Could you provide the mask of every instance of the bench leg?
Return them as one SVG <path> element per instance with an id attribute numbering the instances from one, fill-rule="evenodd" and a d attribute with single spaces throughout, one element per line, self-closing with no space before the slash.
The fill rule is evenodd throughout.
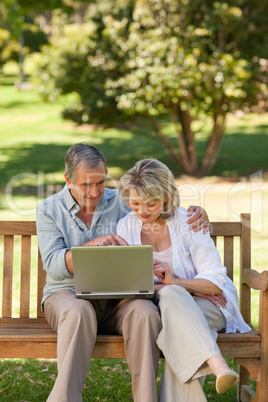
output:
<path id="1" fill-rule="evenodd" d="M 252 381 L 259 381 L 260 377 L 260 358 L 236 358 L 235 363 L 239 365 L 240 381 L 237 390 L 237 400 L 244 402 L 252 402 L 256 401 L 256 393 L 249 385 L 249 375 Z"/>
<path id="2" fill-rule="evenodd" d="M 263 320 L 260 322 L 260 326 L 259 330 L 261 334 L 261 348 L 260 369 L 260 376 L 259 380 L 257 384 L 257 402 L 267 402 L 268 398 L 268 290 L 264 291 L 260 290 L 260 317 Z"/>
<path id="3" fill-rule="evenodd" d="M 238 370 L 240 378 L 239 382 L 237 386 L 237 401 L 243 401 L 243 391 L 242 387 L 244 386 L 248 386 L 249 384 L 249 375 L 248 371 L 245 367 L 241 366 L 239 366 L 239 370 Z"/>

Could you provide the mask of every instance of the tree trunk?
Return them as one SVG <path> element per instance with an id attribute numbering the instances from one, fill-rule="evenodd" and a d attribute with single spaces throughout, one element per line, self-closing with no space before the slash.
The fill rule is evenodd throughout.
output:
<path id="1" fill-rule="evenodd" d="M 52 11 L 50 10 L 46 10 L 39 18 L 39 24 L 40 30 L 44 31 L 50 38 L 52 34 Z"/>
<path id="2" fill-rule="evenodd" d="M 214 117 L 214 123 L 211 135 L 209 140 L 207 146 L 205 154 L 203 158 L 199 176 L 205 176 L 210 174 L 215 165 L 221 144 L 224 134 L 225 125 L 226 119 L 226 114 L 221 111 L 216 111 Z"/>
<path id="3" fill-rule="evenodd" d="M 86 3 L 78 3 L 75 7 L 75 20 L 76 24 L 80 29 L 83 25 L 83 21 L 85 13 L 88 7 L 88 4 Z"/>
<path id="4" fill-rule="evenodd" d="M 19 35 L 18 41 L 20 46 L 19 47 L 19 66 L 20 70 L 19 75 L 23 83 L 24 82 L 26 81 L 26 77 L 25 75 L 23 66 L 25 57 L 24 56 L 24 38 L 22 30 Z"/>
<path id="5" fill-rule="evenodd" d="M 182 166 L 182 162 L 181 158 L 178 153 L 174 147 L 174 144 L 170 141 L 168 137 L 167 137 L 161 132 L 161 128 L 156 118 L 148 114 L 148 118 L 152 125 L 153 131 L 155 135 L 162 144 L 167 151 L 169 155 L 175 162 L 181 166 Z"/>
<path id="6" fill-rule="evenodd" d="M 186 147 L 188 159 L 189 163 L 191 167 L 191 171 L 196 174 L 197 166 L 196 150 L 195 143 L 194 134 L 191 127 L 192 121 L 192 119 L 188 110 L 183 111 L 179 104 L 179 108 L 178 112 L 180 121 L 182 127 L 182 131 Z"/>
<path id="7" fill-rule="evenodd" d="M 214 115 L 214 123 L 210 138 L 208 142 L 205 154 L 202 161 L 202 165 L 200 169 L 198 169 L 194 136 L 194 134 L 191 128 L 191 117 L 188 111 L 184 111 L 179 107 L 175 106 L 171 112 L 171 118 L 176 130 L 177 134 L 179 149 L 175 147 L 168 137 L 162 133 L 160 125 L 157 119 L 149 114 L 148 117 L 151 122 L 153 129 L 155 135 L 164 147 L 173 161 L 183 168 L 185 173 L 192 176 L 196 175 L 201 176 L 209 175 L 211 172 L 216 162 L 224 133 L 226 117 L 226 113 L 223 113 L 219 106 L 218 110 Z"/>
<path id="8" fill-rule="evenodd" d="M 195 144 L 194 138 L 194 134 L 191 128 L 192 119 L 188 111 L 183 111 L 179 105 L 174 107 L 171 113 L 171 118 L 174 125 L 177 133 L 177 137 L 182 157 L 182 166 L 185 172 L 190 175 L 195 175 L 197 170 L 197 164 Z M 179 119 L 181 127 L 179 126 L 178 117 L 179 115 Z"/>
<path id="9" fill-rule="evenodd" d="M 174 110 L 171 117 L 176 129 L 178 137 L 179 149 L 173 144 L 167 136 L 162 133 L 160 125 L 158 121 L 154 116 L 148 115 L 148 119 L 149 119 L 152 125 L 153 129 L 155 135 L 166 150 L 173 161 L 180 166 L 181 166 L 185 173 L 189 175 L 196 175 L 196 164 L 192 164 L 189 157 L 185 140 L 184 135 L 178 127 L 178 123 L 176 115 L 178 113 Z M 188 147 L 191 153 L 194 148 L 196 147 Z"/>

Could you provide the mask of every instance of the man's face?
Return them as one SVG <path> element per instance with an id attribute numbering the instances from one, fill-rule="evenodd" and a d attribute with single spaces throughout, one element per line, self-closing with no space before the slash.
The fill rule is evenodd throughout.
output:
<path id="1" fill-rule="evenodd" d="M 65 179 L 69 189 L 72 195 L 78 204 L 87 212 L 93 212 L 96 207 L 103 196 L 105 187 L 106 174 L 104 164 L 101 164 L 100 167 L 94 170 L 90 170 L 79 168 L 76 171 L 76 178 L 74 184 L 65 173 Z"/>

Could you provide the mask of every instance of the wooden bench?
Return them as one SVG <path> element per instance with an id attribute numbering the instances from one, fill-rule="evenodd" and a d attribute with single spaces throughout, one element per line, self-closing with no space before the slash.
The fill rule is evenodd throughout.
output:
<path id="1" fill-rule="evenodd" d="M 0 358 L 56 358 L 57 335 L 48 325 L 41 310 L 41 301 L 46 272 L 42 269 L 42 262 L 35 237 L 36 233 L 35 221 L 15 222 L 1 221 L 0 226 L 0 234 L 4 239 L 3 264 L 0 269 L 0 276 L 3 269 L 2 306 L 2 314 L 0 320 Z M 268 271 L 260 273 L 251 269 L 251 244 L 250 214 L 241 214 L 241 222 L 217 222 L 211 223 L 211 234 L 216 244 L 218 237 L 224 237 L 224 264 L 227 268 L 229 277 L 233 280 L 234 252 L 234 238 L 238 236 L 240 240 L 240 308 L 245 321 L 251 325 L 251 301 L 250 294 L 251 288 L 260 290 L 259 330 L 254 329 L 249 333 L 239 334 L 241 333 L 231 334 L 220 333 L 218 337 L 218 344 L 224 357 L 234 358 L 239 367 L 240 377 L 237 400 L 242 401 L 258 401 L 263 402 L 268 400 L 268 293 L 267 289 Z M 98 336 L 92 358 L 125 358 L 123 338 L 121 336 Z M 31 317 L 30 310 L 31 290 L 34 282 L 36 283 L 34 292 L 37 296 L 36 317 Z M 13 271 L 20 272 L 20 290 L 13 290 Z M 257 390 L 256 395 L 249 385 L 249 373 L 252 381 L 257 381 Z M 19 312 L 15 318 L 12 313 L 15 296 L 18 304 Z M 34 248 L 38 267 L 34 267 L 31 256 Z M 14 253 L 19 247 L 21 255 L 18 263 L 18 257 Z M 32 241 L 35 245 L 31 246 Z"/>

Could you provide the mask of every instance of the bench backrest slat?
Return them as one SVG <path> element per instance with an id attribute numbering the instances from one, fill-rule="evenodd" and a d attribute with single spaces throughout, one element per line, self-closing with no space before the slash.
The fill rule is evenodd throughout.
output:
<path id="1" fill-rule="evenodd" d="M 32 261 L 31 250 L 35 251 L 31 246 L 33 238 L 32 236 L 36 236 L 36 229 L 35 222 L 0 222 L 0 235 L 4 235 L 4 258 L 3 273 L 2 306 L 2 317 L 10 318 L 12 315 L 12 296 L 13 260 L 14 236 L 21 236 L 21 241 L 20 300 L 20 318 L 28 318 L 30 315 L 30 301 L 31 297 L 30 293 L 32 280 L 37 281 L 37 303 L 36 311 L 38 318 L 44 317 L 41 307 L 41 303 L 46 276 L 43 266 L 38 246 L 36 247 L 37 257 L 37 278 L 32 278 Z M 224 246 L 223 255 L 223 262 L 227 269 L 228 276 L 233 280 L 234 258 L 234 238 L 238 236 L 240 239 L 240 276 L 244 268 L 250 268 L 250 214 L 241 214 L 241 222 L 211 222 L 211 235 L 216 247 L 218 237 L 224 237 L 223 246 Z M 240 289 L 240 306 L 242 314 L 246 322 L 250 322 L 250 290 L 248 286 L 243 284 Z"/>
<path id="2" fill-rule="evenodd" d="M 211 235 L 214 236 L 241 236 L 242 232 L 241 231 L 241 223 L 239 222 L 212 222 L 211 225 Z M 243 215 L 245 214 L 240 214 Z"/>
<path id="3" fill-rule="evenodd" d="M 30 279 L 31 257 L 31 235 L 26 235 L 21 237 L 21 275 L 20 298 L 20 317 L 29 317 L 30 309 Z"/>
<path id="4" fill-rule="evenodd" d="M 3 270 L 3 284 L 2 295 L 3 293 L 2 302 L 2 317 L 11 317 L 12 307 L 12 298 L 13 268 L 13 259 L 14 239 L 14 235 L 8 235 L 4 237 L 4 247 Z"/>
<path id="5" fill-rule="evenodd" d="M 234 238 L 231 236 L 227 236 L 225 237 L 224 238 L 224 260 L 223 262 L 225 266 L 227 269 L 227 274 L 230 279 L 233 280 L 233 275 L 234 255 Z"/>
<path id="6" fill-rule="evenodd" d="M 251 225 L 250 214 L 241 214 L 241 229 L 240 254 L 240 277 L 243 278 L 243 269 L 251 269 Z M 240 308 L 242 315 L 246 322 L 250 322 L 251 316 L 251 290 L 249 286 L 241 281 L 240 282 Z"/>
<path id="7" fill-rule="evenodd" d="M 1 221 L 0 224 L 0 235 L 36 235 L 36 225 L 35 221 Z"/>

